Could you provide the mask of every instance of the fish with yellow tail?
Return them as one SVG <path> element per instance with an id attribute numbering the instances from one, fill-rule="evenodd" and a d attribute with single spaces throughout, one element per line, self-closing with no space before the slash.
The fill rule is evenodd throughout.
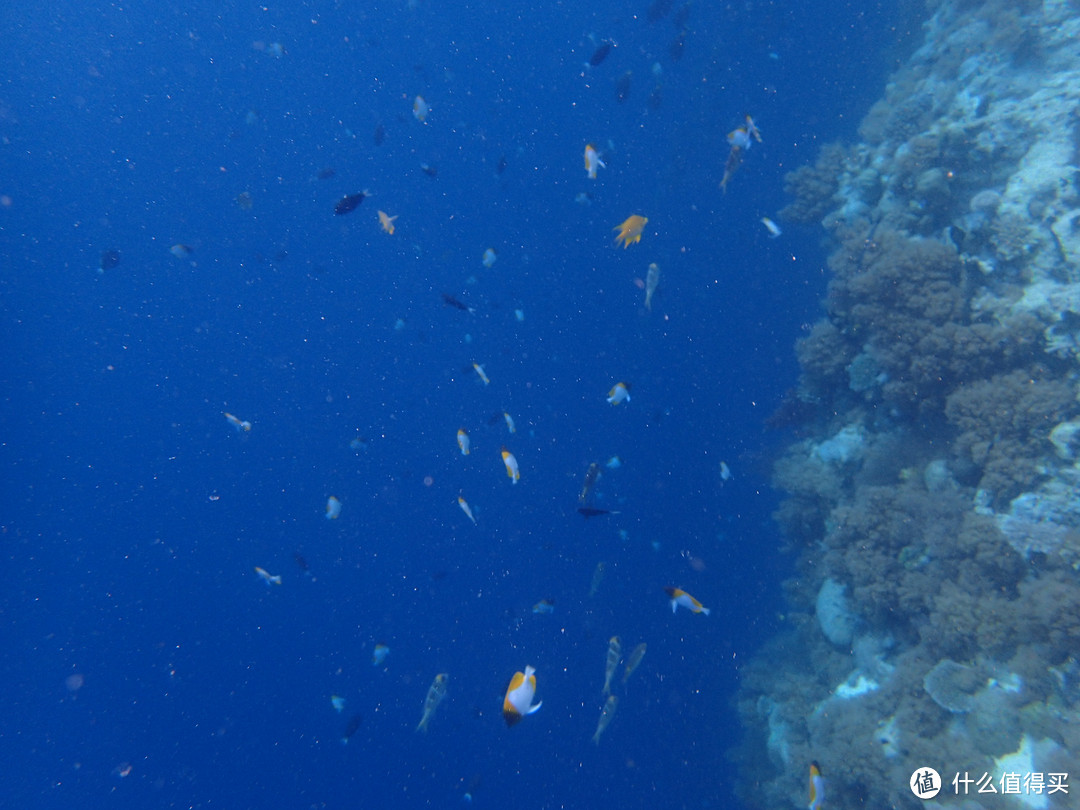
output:
<path id="1" fill-rule="evenodd" d="M 512 726 L 519 722 L 524 716 L 534 713 L 540 708 L 542 701 L 532 704 L 536 689 L 535 669 L 531 666 L 526 666 L 524 672 L 516 672 L 510 682 L 504 698 L 503 715 L 507 726 Z"/>
<path id="2" fill-rule="evenodd" d="M 334 496 L 329 496 L 325 508 L 325 517 L 329 520 L 336 520 L 340 516 L 342 508 L 342 502 Z"/>
<path id="3" fill-rule="evenodd" d="M 468 518 L 472 521 L 474 525 L 478 525 L 476 519 L 469 505 L 463 496 L 458 495 L 458 505 Z"/>
<path id="4" fill-rule="evenodd" d="M 701 613 L 707 616 L 710 612 L 710 609 L 705 607 L 695 598 L 688 593 L 678 588 L 668 586 L 665 590 L 669 597 L 673 613 L 676 612 L 679 606 L 689 609 L 692 613 Z"/>
<path id="5" fill-rule="evenodd" d="M 588 144 L 585 149 L 584 158 L 585 168 L 589 179 L 596 179 L 598 167 L 606 168 L 606 164 L 604 164 L 595 148 L 592 144 Z"/>
<path id="6" fill-rule="evenodd" d="M 396 215 L 391 217 L 381 210 L 378 210 L 377 213 L 381 228 L 385 232 L 391 236 L 395 230 L 394 221 L 399 217 Z"/>
<path id="7" fill-rule="evenodd" d="M 629 385 L 624 382 L 619 382 L 610 390 L 607 399 L 608 404 L 618 405 L 624 402 L 629 402 L 631 398 L 629 392 Z"/>
<path id="8" fill-rule="evenodd" d="M 424 704 L 423 715 L 416 729 L 417 732 L 427 732 L 430 720 L 445 696 L 448 677 L 447 673 L 441 673 L 436 676 L 427 693 Z"/>
<path id="9" fill-rule="evenodd" d="M 504 447 L 501 450 L 501 455 L 506 469 L 507 475 L 511 480 L 514 485 L 520 480 L 520 471 L 518 463 L 514 455 Z"/>
<path id="10" fill-rule="evenodd" d="M 660 275 L 660 270 L 658 265 L 654 262 L 649 264 L 646 277 L 645 286 L 645 298 L 644 305 L 646 309 L 651 312 L 651 304 L 653 296 L 658 286 Z"/>
<path id="11" fill-rule="evenodd" d="M 619 225 L 611 229 L 618 232 L 615 238 L 615 242 L 622 245 L 624 249 L 629 247 L 630 244 L 640 242 L 644 228 L 648 222 L 648 218 L 638 215 L 632 215 Z"/>
<path id="12" fill-rule="evenodd" d="M 462 428 L 457 431 L 457 442 L 462 455 L 469 455 L 470 453 L 471 440 L 467 432 Z"/>
<path id="13" fill-rule="evenodd" d="M 254 571 L 267 586 L 274 585 L 282 585 L 282 577 L 279 575 L 272 575 L 266 570 L 259 566 L 255 566 Z"/>
<path id="14" fill-rule="evenodd" d="M 821 810 L 824 798 L 824 781 L 821 772 L 820 767 L 816 761 L 810 762 L 809 777 L 809 797 L 808 810 Z"/>
<path id="15" fill-rule="evenodd" d="M 592 738 L 593 743 L 598 746 L 600 742 L 601 737 L 615 715 L 618 705 L 618 698 L 614 695 L 608 696 L 603 708 L 594 734 Z"/>
<path id="16" fill-rule="evenodd" d="M 238 433 L 251 432 L 252 425 L 250 421 L 240 419 L 234 415 L 228 412 L 223 412 L 223 414 L 226 419 L 234 428 Z"/>
<path id="17" fill-rule="evenodd" d="M 621 640 L 617 635 L 610 638 L 608 648 L 605 675 L 605 679 L 602 691 L 603 695 L 609 695 L 612 678 L 616 670 L 621 659 Z"/>

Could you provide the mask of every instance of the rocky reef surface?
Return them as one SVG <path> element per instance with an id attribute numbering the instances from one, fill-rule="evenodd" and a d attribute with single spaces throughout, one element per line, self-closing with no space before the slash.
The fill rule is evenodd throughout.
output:
<path id="1" fill-rule="evenodd" d="M 791 408 L 797 437 L 775 466 L 775 481 L 785 496 L 777 514 L 798 574 L 786 584 L 789 626 L 744 669 L 738 705 L 747 736 L 733 755 L 739 765 L 741 798 L 752 807 L 805 806 L 807 764 L 820 761 L 831 807 L 916 807 L 907 781 L 916 767 L 930 765 L 951 781 L 952 774 L 1069 773 L 1080 746 L 1080 141 L 1080 2 L 1005 2 L 932 3 L 921 46 L 896 74 L 860 126 L 858 144 L 825 147 L 816 163 L 789 174 L 786 220 L 822 226 L 830 249 L 826 314 L 797 345 L 802 377 Z M 965 807 L 1077 806 L 1080 783 L 1068 795 L 968 796 Z"/>

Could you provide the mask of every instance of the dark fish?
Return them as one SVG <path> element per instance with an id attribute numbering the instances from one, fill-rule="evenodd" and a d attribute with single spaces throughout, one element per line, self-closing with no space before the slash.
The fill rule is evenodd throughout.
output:
<path id="1" fill-rule="evenodd" d="M 384 143 L 386 135 L 385 129 L 381 123 L 376 125 L 373 135 L 373 141 L 375 146 L 380 146 Z"/>
<path id="2" fill-rule="evenodd" d="M 317 179 L 322 180 L 328 179 L 334 177 L 336 174 L 336 170 L 331 167 L 326 167 L 319 170 L 317 174 Z"/>
<path id="3" fill-rule="evenodd" d="M 437 167 L 435 165 L 426 163 L 422 163 L 420 166 L 421 170 L 429 177 L 433 178 L 437 177 L 438 171 Z"/>
<path id="4" fill-rule="evenodd" d="M 648 102 L 649 107 L 654 110 L 658 110 L 662 105 L 662 90 L 661 85 L 657 83 L 649 95 Z"/>
<path id="5" fill-rule="evenodd" d="M 341 740 L 343 744 L 347 744 L 351 738 L 360 728 L 362 721 L 361 715 L 357 714 L 351 717 L 347 724 Z"/>
<path id="6" fill-rule="evenodd" d="M 649 6 L 647 12 L 647 18 L 650 23 L 656 22 L 666 16 L 670 12 L 673 5 L 673 0 L 654 0 Z"/>
<path id="7" fill-rule="evenodd" d="M 99 266 L 101 270 L 109 270 L 115 268 L 120 262 L 121 254 L 116 250 L 106 250 L 101 253 L 100 257 Z"/>
<path id="8" fill-rule="evenodd" d="M 623 102 L 628 98 L 631 85 L 632 71 L 628 71 L 621 76 L 616 85 L 616 93 L 618 102 Z"/>
<path id="9" fill-rule="evenodd" d="M 594 462 L 589 465 L 579 497 L 579 502 L 583 504 L 586 503 L 591 489 L 600 475 L 600 465 Z"/>
<path id="10" fill-rule="evenodd" d="M 681 31 L 675 39 L 669 44 L 669 54 L 673 62 L 677 62 L 681 60 L 685 45 L 686 31 Z"/>
<path id="11" fill-rule="evenodd" d="M 441 295 L 445 305 L 453 307 L 457 309 L 471 313 L 475 312 L 475 309 L 465 304 L 446 293 L 442 293 Z"/>
<path id="12" fill-rule="evenodd" d="M 309 571 L 309 567 L 308 563 L 304 557 L 298 552 L 294 553 L 294 558 L 297 564 L 302 571 L 307 572 Z"/>
<path id="13" fill-rule="evenodd" d="M 608 56 L 614 44 L 612 40 L 603 40 L 593 53 L 589 60 L 588 64 L 594 67 L 599 66 Z"/>
<path id="14" fill-rule="evenodd" d="M 690 15 L 692 2 L 689 1 L 685 3 L 676 11 L 672 21 L 675 28 L 681 31 L 686 28 Z"/>
<path id="15" fill-rule="evenodd" d="M 619 514 L 621 512 L 588 507 L 578 507 L 577 511 L 586 519 L 597 516 Z"/>
<path id="16" fill-rule="evenodd" d="M 499 159 L 496 166 L 496 174 L 500 175 L 506 170 L 507 166 L 507 160 L 505 155 L 501 155 Z"/>
<path id="17" fill-rule="evenodd" d="M 359 192 L 359 193 L 345 196 L 339 200 L 334 209 L 334 214 L 340 216 L 348 213 L 356 209 L 366 197 L 366 192 Z"/>

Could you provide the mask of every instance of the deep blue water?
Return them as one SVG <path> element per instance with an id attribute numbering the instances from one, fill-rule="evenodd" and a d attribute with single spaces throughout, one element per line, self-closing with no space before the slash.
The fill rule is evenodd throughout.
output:
<path id="1" fill-rule="evenodd" d="M 0 246 L 3 258 L 3 566 L 0 755 L 5 763 L 4 807 L 456 807 L 470 791 L 475 807 L 730 807 L 737 777 L 723 755 L 741 735 L 732 707 L 740 662 L 772 633 L 787 564 L 770 518 L 769 459 L 784 439 L 762 425 L 795 377 L 793 342 L 816 313 L 825 278 L 817 234 L 793 229 L 772 241 L 757 220 L 783 206 L 782 177 L 836 137 L 848 137 L 881 88 L 898 12 L 846 5 L 693 4 L 680 60 L 671 54 L 676 10 L 651 23 L 641 5 L 359 4 L 86 6 L 0 12 L 7 69 L 0 99 Z M 607 638 L 650 645 L 599 748 L 589 743 L 600 711 Z M 499 705 L 509 676 L 529 663 L 537 668 L 542 710 L 510 730 Z M 727 135 L 750 112 L 765 136 L 721 194 Z M 622 512 L 584 522 L 574 511 L 586 467 L 618 454 L 624 464 L 598 481 L 594 505 Z M 414 733 L 428 686 L 437 672 L 449 673 L 449 691 L 426 736 Z M 664 586 L 680 585 L 711 607 L 711 617 L 669 612 Z M 642 243 L 618 250 L 611 228 L 634 212 L 650 217 Z M 637 285 L 652 261 L 663 273 L 651 314 Z M 581 152 L 592 141 L 608 165 L 594 182 L 584 176 Z M 618 41 L 607 61 L 586 71 L 592 35 Z M 334 217 L 335 201 L 365 188 L 373 193 L 352 215 Z M 523 480 L 512 486 L 498 454 L 504 444 L 518 456 Z M 604 396 L 620 379 L 631 383 L 632 402 L 611 408 Z M 331 493 L 345 504 L 339 521 L 325 521 L 322 507 Z M 474 452 L 463 458 L 454 441 L 459 426 L 470 430 Z M 393 236 L 379 231 L 376 208 L 399 216 Z M 232 431 L 223 410 L 254 423 L 249 435 Z M 442 305 L 444 291 L 477 308 L 473 315 Z M 263 587 L 254 565 L 283 576 L 282 587 Z M 363 722 L 348 746 L 338 740 L 354 712 Z M 423 125 L 411 115 L 417 93 L 432 106 Z M 392 647 L 384 668 L 369 663 L 378 641 Z M 630 97 L 619 103 L 614 85 L 631 70 Z M 474 506 L 476 527 L 456 507 L 459 491 Z M 553 597 L 555 614 L 534 617 L 532 604 Z M 104 250 L 120 251 L 119 265 L 98 272 Z M 603 560 L 607 576 L 590 599 L 590 578 Z M 488 419 L 508 410 L 519 432 Z M 499 253 L 491 270 L 479 261 L 487 246 Z M 483 363 L 492 384 L 481 385 L 471 363 Z M 188 259 L 169 254 L 175 242 L 193 247 Z M 347 698 L 343 715 L 329 705 L 332 693 Z M 662 104 L 647 101 L 659 81 Z"/>

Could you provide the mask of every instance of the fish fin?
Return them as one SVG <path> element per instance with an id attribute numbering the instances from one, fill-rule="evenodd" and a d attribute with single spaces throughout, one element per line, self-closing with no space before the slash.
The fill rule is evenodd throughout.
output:
<path id="1" fill-rule="evenodd" d="M 711 613 L 709 608 L 702 607 L 701 610 L 702 613 L 707 616 Z"/>
<path id="2" fill-rule="evenodd" d="M 540 708 L 542 704 L 542 700 L 537 703 L 529 708 L 525 713 L 530 715 L 536 712 Z"/>

